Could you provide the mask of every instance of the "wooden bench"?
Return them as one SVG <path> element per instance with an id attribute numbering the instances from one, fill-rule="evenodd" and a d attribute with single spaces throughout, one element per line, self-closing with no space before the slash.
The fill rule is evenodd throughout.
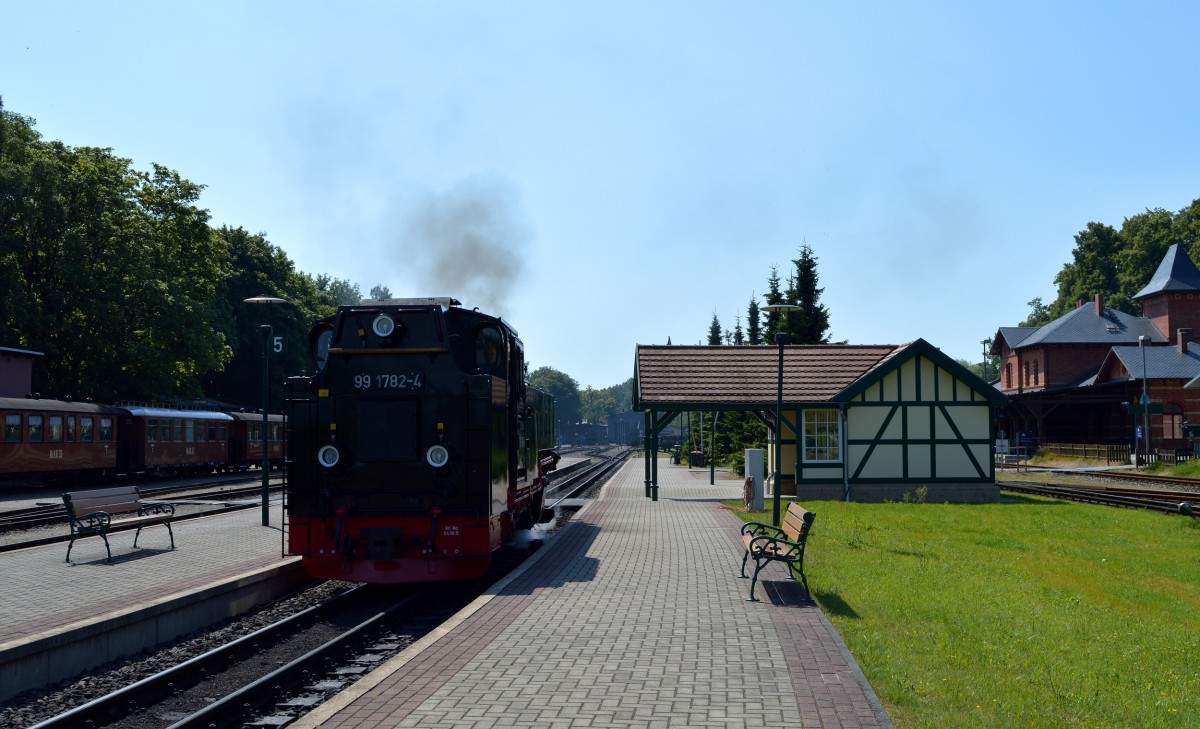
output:
<path id="1" fill-rule="evenodd" d="M 171 549 L 175 548 L 171 523 L 175 510 L 174 505 L 167 503 L 150 503 L 142 501 L 137 485 L 117 487 L 61 494 L 70 522 L 71 536 L 65 561 L 70 562 L 70 553 L 76 539 L 87 536 L 100 535 L 104 541 L 110 563 L 112 557 L 107 535 L 111 530 L 137 527 L 134 543 L 135 549 L 142 527 L 161 524 L 166 526 L 170 535 Z"/>
<path id="2" fill-rule="evenodd" d="M 808 595 L 807 581 L 803 569 L 803 560 L 805 544 L 816 516 L 793 501 L 787 509 L 780 528 L 755 521 L 742 526 L 742 536 L 745 547 L 740 578 L 746 578 L 746 561 L 752 557 L 756 563 L 748 601 L 758 601 L 753 595 L 760 571 L 770 562 L 781 562 L 787 565 L 791 579 L 798 573 Z"/>

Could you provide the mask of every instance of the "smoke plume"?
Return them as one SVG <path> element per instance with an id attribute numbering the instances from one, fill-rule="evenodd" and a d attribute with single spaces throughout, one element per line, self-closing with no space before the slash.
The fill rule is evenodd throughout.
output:
<path id="1" fill-rule="evenodd" d="M 402 229 L 401 259 L 415 264 L 424 291 L 404 294 L 414 296 L 453 296 L 467 307 L 477 307 L 491 314 L 507 313 L 508 297 L 524 269 L 524 252 L 531 236 L 520 212 L 519 193 L 506 179 L 490 176 L 469 178 L 440 194 L 431 193 L 413 207 Z"/>

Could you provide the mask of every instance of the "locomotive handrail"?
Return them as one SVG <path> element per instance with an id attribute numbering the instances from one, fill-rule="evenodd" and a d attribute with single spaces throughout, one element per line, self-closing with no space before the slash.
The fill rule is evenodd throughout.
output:
<path id="1" fill-rule="evenodd" d="M 430 347 L 426 348 L 329 348 L 329 355 L 346 355 L 355 354 L 378 355 L 411 354 L 448 354 L 450 350 L 444 347 Z"/>

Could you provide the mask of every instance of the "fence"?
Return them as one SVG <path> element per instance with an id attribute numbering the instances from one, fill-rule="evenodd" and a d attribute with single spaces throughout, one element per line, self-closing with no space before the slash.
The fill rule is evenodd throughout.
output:
<path id="1" fill-rule="evenodd" d="M 1101 460 L 1105 460 L 1107 464 L 1119 463 L 1130 464 L 1130 446 L 1120 444 L 1074 444 L 1048 443 L 1040 446 L 1040 450 L 1067 457 Z"/>

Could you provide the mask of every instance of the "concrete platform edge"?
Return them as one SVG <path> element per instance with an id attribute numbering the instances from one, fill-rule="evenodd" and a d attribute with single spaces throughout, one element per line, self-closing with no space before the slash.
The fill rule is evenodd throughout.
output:
<path id="1" fill-rule="evenodd" d="M 167 596 L 148 605 L 141 605 L 69 626 L 0 645 L 0 701 L 5 701 L 24 691 L 45 686 L 116 659 L 173 639 L 224 619 L 244 613 L 255 606 L 295 590 L 312 579 L 303 571 L 298 557 L 185 592 Z"/>

